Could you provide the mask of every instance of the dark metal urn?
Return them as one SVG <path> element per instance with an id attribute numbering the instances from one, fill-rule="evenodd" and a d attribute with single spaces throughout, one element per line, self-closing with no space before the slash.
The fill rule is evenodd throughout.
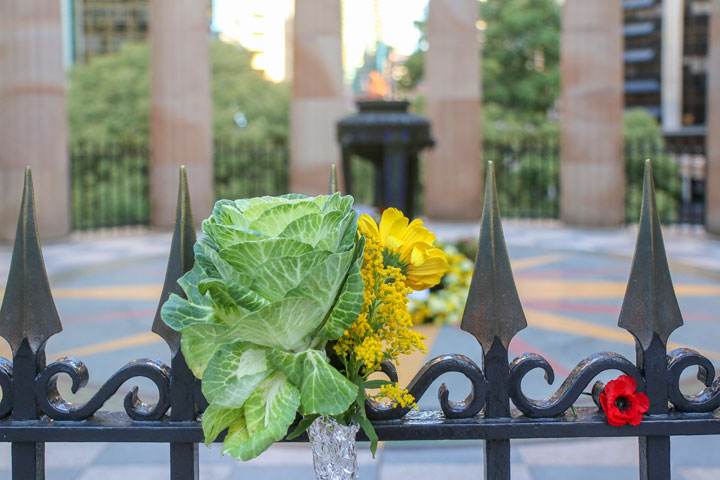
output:
<path id="1" fill-rule="evenodd" d="M 346 193 L 352 194 L 352 180 L 351 159 L 354 154 L 368 160 L 373 164 L 375 181 L 375 205 L 381 207 L 395 207 L 401 210 L 411 219 L 415 213 L 415 200 L 419 184 L 418 155 L 421 150 L 434 144 L 430 131 L 430 122 L 422 116 L 407 113 L 408 101 L 358 101 L 359 113 L 342 118 L 337 125 L 337 136 L 342 149 L 343 175 Z"/>

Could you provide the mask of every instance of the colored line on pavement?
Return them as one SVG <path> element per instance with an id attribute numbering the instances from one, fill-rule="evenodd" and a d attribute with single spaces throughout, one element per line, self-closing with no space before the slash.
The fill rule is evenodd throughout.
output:
<path id="1" fill-rule="evenodd" d="M 528 326 L 540 329 L 553 331 L 598 339 L 607 340 L 620 343 L 634 345 L 635 341 L 630 333 L 620 328 L 613 328 L 582 321 L 572 318 L 531 309 L 526 309 L 525 312 L 528 323 Z M 720 352 L 713 351 L 673 342 L 668 342 L 667 348 L 670 350 L 683 347 L 690 348 L 709 358 L 716 360 L 720 360 Z"/>
<path id="2" fill-rule="evenodd" d="M 61 320 L 64 325 L 83 323 L 90 323 L 127 320 L 141 318 L 148 318 L 149 321 L 148 326 L 152 321 L 156 313 L 156 309 L 139 309 L 135 310 L 111 311 L 74 315 L 63 316 Z"/>
<path id="3" fill-rule="evenodd" d="M 545 269 L 533 271 L 522 271 L 518 273 L 518 277 L 525 278 L 560 278 L 584 276 L 587 277 L 596 277 L 615 275 L 620 275 L 627 276 L 629 272 L 629 266 L 626 268 L 598 268 L 576 269 L 572 268 L 564 269 Z"/>
<path id="4" fill-rule="evenodd" d="M 511 267 L 514 272 L 523 270 L 556 262 L 564 259 L 568 257 L 568 254 L 549 254 L 551 255 L 546 255 L 524 258 L 511 261 Z"/>
<path id="5" fill-rule="evenodd" d="M 621 309 L 620 305 L 608 305 L 589 303 L 582 303 L 557 301 L 530 300 L 522 303 L 524 307 L 528 308 L 544 310 L 561 310 L 571 312 L 597 314 L 606 314 L 618 316 Z M 690 312 L 683 312 L 683 319 L 704 322 L 720 322 L 720 315 L 712 315 L 704 313 Z"/>
<path id="6" fill-rule="evenodd" d="M 71 299 L 117 299 L 140 300 L 159 300 L 162 290 L 162 284 L 148 284 L 144 285 L 133 285 L 113 286 L 91 287 L 59 288 L 54 289 L 52 292 L 54 298 Z"/>
<path id="7" fill-rule="evenodd" d="M 79 357 L 122 350 L 150 344 L 158 343 L 164 341 L 158 336 L 151 332 L 144 332 L 138 334 L 122 337 L 112 340 L 88 345 L 55 353 L 48 354 L 48 358 L 59 358 L 65 356 Z"/>
<path id="8" fill-rule="evenodd" d="M 518 337 L 514 337 L 511 341 L 509 347 L 509 352 L 515 356 L 528 352 L 532 352 L 541 356 L 549 363 L 556 375 L 563 376 L 568 376 L 571 371 L 555 359 L 532 344 Z"/>
<path id="9" fill-rule="evenodd" d="M 572 299 L 623 298 L 626 288 L 626 282 L 594 281 L 573 281 L 517 279 L 518 292 L 521 300 L 527 300 Z M 720 295 L 720 286 L 712 285 L 702 285 L 678 284 L 674 288 L 678 297 L 710 296 Z"/>

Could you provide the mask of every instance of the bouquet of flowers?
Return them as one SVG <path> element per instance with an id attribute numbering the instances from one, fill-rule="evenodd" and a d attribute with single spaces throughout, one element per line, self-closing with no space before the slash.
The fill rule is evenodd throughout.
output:
<path id="1" fill-rule="evenodd" d="M 178 281 L 187 298 L 173 294 L 162 308 L 163 321 L 182 334 L 181 348 L 189 367 L 202 382 L 202 390 L 209 404 L 203 415 L 202 424 L 207 445 L 227 428 L 222 452 L 244 461 L 252 458 L 286 436 L 291 425 L 302 416 L 293 434 L 298 435 L 321 415 L 343 425 L 357 422 L 376 445 L 377 438 L 364 412 L 365 388 L 380 390 L 373 398 L 386 398 L 397 404 L 410 405 L 415 400 L 395 383 L 367 379 L 370 374 L 380 368 L 380 363 L 424 347 L 422 336 L 411 330 L 412 324 L 406 305 L 408 292 L 437 284 L 448 267 L 443 251 L 433 246 L 434 236 L 417 220 L 410 223 L 397 209 L 386 209 L 379 226 L 367 215 L 360 217 L 353 207 L 353 198 L 337 194 L 313 197 L 296 194 L 217 202 L 210 217 L 202 223 L 204 235 L 195 245 L 195 266 Z"/>

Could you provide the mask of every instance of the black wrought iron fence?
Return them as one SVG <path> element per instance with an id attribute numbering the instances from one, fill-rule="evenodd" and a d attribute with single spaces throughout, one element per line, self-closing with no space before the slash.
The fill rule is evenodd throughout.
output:
<path id="1" fill-rule="evenodd" d="M 670 479 L 670 436 L 720 434 L 720 378 L 716 379 L 712 363 L 698 352 L 683 347 L 667 353 L 668 337 L 683 324 L 665 254 L 650 164 L 645 165 L 639 230 L 633 262 L 618 324 L 635 337 L 637 355 L 634 361 L 612 352 L 592 353 L 575 367 L 552 397 L 540 400 L 528 398 L 522 389 L 523 379 L 533 369 L 543 370 L 550 384 L 555 374 L 547 359 L 529 352 L 509 361 L 508 346 L 512 338 L 527 325 L 512 273 L 500 222 L 500 202 L 495 188 L 493 167 L 488 168 L 476 266 L 461 327 L 476 338 L 484 350 L 482 368 L 466 357 L 450 353 L 427 361 L 407 387 L 411 395 L 420 400 L 434 380 L 452 371 L 466 376 L 471 390 L 465 401 L 452 401 L 444 384 L 438 391 L 440 409 L 417 412 L 368 400 L 366 407 L 381 440 L 484 439 L 485 479 L 510 480 L 511 440 L 525 438 L 638 437 L 639 477 L 643 480 Z M 151 329 L 166 341 L 172 354 L 171 366 L 149 358 L 133 361 L 121 368 L 83 405 L 70 404 L 55 387 L 58 375 L 68 374 L 73 382 L 73 392 L 87 384 L 89 374 L 82 361 L 67 356 L 45 365 L 45 341 L 62 330 L 44 267 L 35 218 L 32 182 L 28 169 L 11 265 L 0 314 L 0 335 L 8 341 L 14 358 L 0 360 L 0 441 L 12 443 L 12 479 L 44 479 L 44 442 L 158 442 L 170 445 L 170 470 L 172 480 L 198 479 L 198 445 L 204 438 L 198 418 L 207 404 L 202 397 L 200 382 L 193 378 L 180 351 L 180 334 L 164 326 L 157 312 Z M 620 371 L 634 378 L 639 391 L 647 393 L 650 408 L 639 426 L 612 427 L 599 409 L 587 407 L 570 410 L 596 375 L 608 370 Z M 176 280 L 192 267 L 195 236 L 185 175 L 182 169 L 175 228 L 160 305 L 173 293 L 182 294 Z M 153 405 L 142 402 L 136 387 L 125 395 L 124 412 L 98 412 L 101 407 L 127 380 L 145 376 L 157 386 L 159 400 Z M 689 367 L 698 367 L 698 379 L 706 386 L 698 394 L 687 396 L 680 391 L 680 375 Z M 395 382 L 398 377 L 390 364 L 382 370 Z M 598 392 L 604 387 L 596 382 L 592 390 Z"/>
<path id="2" fill-rule="evenodd" d="M 71 147 L 70 156 L 71 176 L 71 206 L 72 228 L 76 230 L 84 230 L 122 226 L 147 225 L 149 221 L 149 151 L 147 145 L 127 144 L 116 144 L 98 145 L 76 144 Z"/>
<path id="3" fill-rule="evenodd" d="M 141 145 L 111 145 L 99 146 L 77 145 L 71 150 L 72 207 L 73 229 L 81 230 L 131 225 L 147 225 L 149 220 L 149 149 Z M 638 217 L 642 190 L 639 180 L 645 159 L 653 159 L 657 172 L 657 199 L 660 218 L 663 223 L 679 223 L 700 224 L 704 222 L 704 193 L 706 162 L 703 147 L 671 147 L 656 143 L 631 142 L 625 148 L 626 182 L 626 219 L 633 223 Z M 493 161 L 498 174 L 499 202 L 506 218 L 556 219 L 560 217 L 560 151 L 557 145 L 545 143 L 522 144 L 511 146 L 486 142 L 483 147 L 484 160 Z M 214 153 L 215 185 L 216 198 L 242 198 L 263 195 L 277 195 L 289 192 L 289 153 L 287 145 L 270 143 L 215 144 Z M 353 192 L 359 204 L 372 205 L 374 196 L 373 166 L 362 162 L 353 162 L 354 178 Z M 416 205 L 421 215 L 423 209 L 423 190 L 421 181 Z"/>
<path id="4" fill-rule="evenodd" d="M 559 218 L 560 158 L 558 145 L 543 143 L 535 143 L 516 146 L 488 143 L 483 144 L 483 160 L 494 162 L 498 181 L 498 199 L 505 218 L 525 218 L 548 219 Z"/>
<path id="5" fill-rule="evenodd" d="M 73 230 L 81 230 L 140 225 L 147 225 L 149 221 L 149 181 L 150 153 L 147 145 L 122 144 L 88 145 L 79 144 L 72 146 L 70 154 L 72 224 Z M 214 158 L 215 193 L 217 198 L 241 198 L 264 195 L 278 195 L 288 192 L 288 151 L 286 146 L 269 143 L 225 143 L 214 145 Z"/>
<path id="6" fill-rule="evenodd" d="M 634 142 L 626 145 L 625 152 L 626 178 L 626 220 L 633 223 L 638 218 L 642 195 L 642 184 L 637 180 L 641 175 L 646 159 L 651 159 L 656 173 L 656 195 L 660 220 L 667 224 L 673 223 L 703 225 L 705 218 L 705 191 L 707 164 L 704 145 L 664 145 L 656 143 Z"/>
<path id="7" fill-rule="evenodd" d="M 289 192 L 289 151 L 287 145 L 264 142 L 258 143 L 230 143 L 216 144 L 214 148 L 214 160 L 215 192 L 216 198 L 245 198 L 266 195 L 280 195 Z"/>

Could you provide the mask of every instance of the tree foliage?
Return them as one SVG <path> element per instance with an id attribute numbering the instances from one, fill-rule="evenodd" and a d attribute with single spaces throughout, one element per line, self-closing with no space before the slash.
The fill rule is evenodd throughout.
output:
<path id="1" fill-rule="evenodd" d="M 559 69 L 560 17 L 560 8 L 556 0 L 489 0 L 481 4 L 480 18 L 484 29 L 480 32 L 482 41 L 482 81 L 484 105 L 497 104 L 505 112 L 512 111 L 514 116 L 529 116 L 536 120 L 538 114 L 545 115 L 553 106 L 560 89 Z M 408 59 L 405 65 L 407 70 L 398 83 L 402 90 L 409 91 L 417 87 L 423 77 L 425 52 L 419 47 Z M 426 22 L 415 22 L 421 33 L 421 43 L 425 37 Z"/>
<path id="2" fill-rule="evenodd" d="M 118 53 L 95 57 L 86 65 L 77 65 L 71 69 L 68 105 L 71 140 L 75 142 L 127 142 L 144 143 L 149 140 L 150 116 L 150 46 L 145 43 L 124 45 Z M 213 126 L 215 140 L 225 142 L 240 140 L 279 142 L 287 142 L 289 118 L 289 90 L 287 84 L 274 84 L 264 79 L 261 73 L 250 68 L 251 53 L 244 49 L 213 40 L 210 44 L 211 70 L 212 74 Z M 247 126 L 240 128 L 235 121 L 238 111 L 247 119 Z"/>
<path id="3" fill-rule="evenodd" d="M 490 0 L 482 4 L 481 19 L 485 22 L 482 69 L 483 95 L 485 103 L 495 103 L 512 112 L 544 113 L 552 107 L 559 92 L 560 84 L 559 74 L 560 8 L 556 0 Z"/>

